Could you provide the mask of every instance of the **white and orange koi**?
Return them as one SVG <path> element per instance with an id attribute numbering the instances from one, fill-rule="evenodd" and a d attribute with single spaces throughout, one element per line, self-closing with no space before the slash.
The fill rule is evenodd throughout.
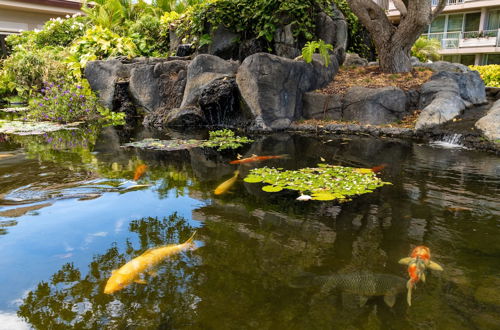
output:
<path id="1" fill-rule="evenodd" d="M 145 272 L 151 269 L 170 256 L 174 255 L 186 250 L 195 248 L 194 240 L 195 232 L 187 241 L 181 244 L 171 244 L 147 250 L 146 252 L 130 261 L 117 270 L 113 271 L 112 276 L 108 279 L 103 293 L 110 294 L 121 290 L 134 282 L 142 284 L 146 284 L 146 282 L 141 279 L 141 275 Z"/>

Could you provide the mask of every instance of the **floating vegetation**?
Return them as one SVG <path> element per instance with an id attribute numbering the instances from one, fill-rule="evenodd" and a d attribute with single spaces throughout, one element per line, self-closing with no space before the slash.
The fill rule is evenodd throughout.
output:
<path id="1" fill-rule="evenodd" d="M 215 148 L 219 151 L 227 149 L 237 149 L 245 144 L 254 142 L 254 141 L 246 137 L 235 136 L 235 134 L 232 130 L 225 129 L 221 130 L 213 131 L 209 132 L 209 140 L 204 142 L 201 147 L 208 147 Z"/>
<path id="2" fill-rule="evenodd" d="M 25 112 L 29 111 L 29 107 L 13 107 L 9 108 L 0 108 L 0 112 L 11 113 L 18 113 Z"/>
<path id="3" fill-rule="evenodd" d="M 74 129 L 82 123 L 78 122 L 67 124 L 61 124 L 50 122 L 38 122 L 16 121 L 12 121 L 0 120 L 0 133 L 12 134 L 21 135 L 40 135 L 45 133 L 57 131 L 62 130 Z"/>
<path id="4" fill-rule="evenodd" d="M 244 181 L 250 183 L 265 183 L 261 190 L 268 192 L 278 192 L 284 189 L 287 189 L 299 191 L 302 195 L 306 194 L 311 196 L 313 200 L 327 201 L 334 200 L 344 201 L 348 200 L 350 196 L 359 195 L 372 192 L 377 188 L 390 183 L 382 181 L 371 169 L 357 168 L 330 165 L 326 164 L 318 164 L 318 168 L 305 168 L 298 170 L 287 170 L 265 167 L 252 169 Z"/>
<path id="5" fill-rule="evenodd" d="M 235 136 L 234 132 L 227 129 L 209 132 L 210 136 L 209 140 L 193 140 L 195 139 L 185 140 L 180 139 L 166 140 L 152 139 L 150 138 L 139 141 L 128 143 L 123 146 L 128 147 L 133 147 L 137 148 L 170 151 L 189 149 L 199 147 L 204 147 L 217 148 L 219 151 L 227 149 L 235 149 L 240 147 L 244 144 L 253 142 L 253 140 L 243 137 Z"/>

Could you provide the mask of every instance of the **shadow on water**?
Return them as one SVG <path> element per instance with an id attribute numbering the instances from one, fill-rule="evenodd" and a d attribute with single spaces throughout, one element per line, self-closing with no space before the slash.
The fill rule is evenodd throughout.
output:
<path id="1" fill-rule="evenodd" d="M 0 152 L 16 155 L 0 161 L 0 211 L 50 202 L 52 206 L 12 218 L 0 218 L 0 247 L 3 253 L 9 253 L 9 245 L 2 247 L 2 239 L 22 235 L 13 229 L 29 222 L 31 215 L 54 213 L 59 205 L 69 205 L 75 210 L 87 210 L 101 199 L 106 199 L 106 213 L 99 221 L 83 227 L 89 219 L 74 217 L 84 233 L 100 232 L 106 221 L 131 201 L 126 196 L 137 196 L 134 211 L 148 216 L 128 219 L 128 232 L 112 237 L 103 236 L 104 243 L 96 247 L 92 262 L 87 255 L 43 270 L 53 276 L 38 277 L 17 291 L 31 287 L 19 306 L 18 315 L 36 328 L 169 328 L 327 329 L 476 328 L 487 329 L 499 324 L 500 268 L 497 261 L 500 254 L 500 206 L 498 202 L 500 165 L 496 156 L 465 150 L 442 150 L 401 140 L 355 137 L 309 136 L 278 134 L 254 137 L 257 141 L 236 151 L 217 152 L 211 149 L 194 149 L 170 152 L 121 148 L 124 143 L 145 138 L 207 138 L 207 131 L 190 132 L 188 136 L 172 131 L 161 134 L 142 129 L 125 130 L 97 129 L 93 131 L 56 133 L 37 137 L 12 137 L 0 143 Z M 296 169 L 315 165 L 323 160 L 331 164 L 368 168 L 387 163 L 380 176 L 393 184 L 341 204 L 334 202 L 298 202 L 296 192 L 265 193 L 259 185 L 239 181 L 225 194 L 214 197 L 213 190 L 238 170 L 243 178 L 252 167 L 269 166 Z M 442 274 L 429 274 L 427 283 L 420 285 L 414 293 L 412 307 L 406 306 L 405 292 L 399 295 L 393 308 L 386 306 L 382 297 L 369 297 L 367 304 L 361 307 L 337 290 L 323 300 L 314 300 L 318 287 L 295 288 L 289 284 L 302 275 L 358 274 L 368 272 L 406 277 L 405 270 L 397 261 L 408 254 L 414 246 L 424 244 L 431 248 L 434 258 L 446 268 Z M 134 284 L 114 295 L 104 295 L 103 288 L 112 271 L 151 247 L 184 241 L 193 230 L 192 226 L 201 226 L 196 237 L 203 246 L 161 264 L 158 277 L 148 277 L 149 285 Z M 239 152 L 243 156 L 288 154 L 288 158 L 247 165 L 229 165 Z M 168 202 L 184 207 L 188 211 L 183 217 L 168 210 L 169 217 L 159 221 L 151 207 Z M 147 173 L 131 184 L 136 167 L 147 164 Z M 148 185 L 138 191 L 126 190 L 135 184 Z M 95 199 L 81 200 L 84 194 L 94 194 Z M 186 199 L 198 201 L 197 205 L 187 204 Z M 22 270 L 13 266 L 14 273 Z"/>

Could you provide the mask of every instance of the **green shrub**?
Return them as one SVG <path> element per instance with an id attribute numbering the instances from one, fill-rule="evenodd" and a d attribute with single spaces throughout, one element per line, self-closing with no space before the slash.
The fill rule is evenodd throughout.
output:
<path id="1" fill-rule="evenodd" d="M 167 30 L 163 27 L 167 27 L 160 23 L 160 18 L 153 15 L 147 14 L 142 16 L 130 26 L 128 33 L 137 47 L 139 53 L 144 56 L 161 56 L 167 54 L 169 51 L 168 35 Z"/>
<path id="2" fill-rule="evenodd" d="M 429 39 L 425 37 L 420 37 L 415 43 L 412 47 L 411 52 L 412 56 L 416 57 L 422 62 L 432 61 L 436 61 L 440 59 L 439 51 L 441 48 L 441 43 L 436 39 Z"/>
<path id="3" fill-rule="evenodd" d="M 330 52 L 328 51 L 333 51 L 333 46 L 324 42 L 322 39 L 318 41 L 311 41 L 307 42 L 302 50 L 302 56 L 306 63 L 311 63 L 313 59 L 313 55 L 317 49 L 322 58 L 325 66 L 329 66 L 330 62 Z"/>
<path id="4" fill-rule="evenodd" d="M 97 98 L 90 89 L 88 85 L 81 85 L 70 83 L 62 82 L 58 84 L 52 83 L 45 83 L 38 98 L 32 99 L 29 106 L 30 110 L 27 118 L 39 121 L 53 121 L 63 123 L 73 122 L 77 121 L 98 119 L 111 114 L 99 105 Z M 115 114 L 115 116 L 123 116 L 123 114 Z"/>
<path id="5" fill-rule="evenodd" d="M 42 30 L 34 34 L 34 42 L 38 47 L 53 46 L 60 46 L 65 47 L 72 43 L 77 38 L 83 35 L 87 27 L 89 19 L 83 16 L 75 16 L 73 17 L 67 17 L 67 19 L 57 18 L 49 20 L 44 26 Z"/>
<path id="6" fill-rule="evenodd" d="M 500 65 L 486 65 L 482 66 L 468 66 L 473 70 L 474 70 L 478 71 L 484 81 L 486 86 L 493 87 L 500 87 Z"/>

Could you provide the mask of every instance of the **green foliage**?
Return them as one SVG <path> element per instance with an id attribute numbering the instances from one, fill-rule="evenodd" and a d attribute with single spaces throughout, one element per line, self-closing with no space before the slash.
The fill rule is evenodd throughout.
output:
<path id="1" fill-rule="evenodd" d="M 482 66 L 468 66 L 473 70 L 474 70 L 478 71 L 484 81 L 486 86 L 493 87 L 500 87 L 500 65 L 486 65 Z"/>
<path id="2" fill-rule="evenodd" d="M 415 43 L 412 47 L 411 51 L 411 55 L 416 57 L 422 62 L 432 61 L 436 61 L 440 59 L 439 51 L 441 48 L 441 43 L 436 39 L 429 39 L 424 37 L 420 37 Z"/>
<path id="3" fill-rule="evenodd" d="M 147 14 L 142 16 L 130 26 L 128 34 L 137 47 L 139 53 L 144 56 L 161 56 L 169 52 L 168 34 L 163 29 L 159 17 L 151 14 Z"/>
<path id="4" fill-rule="evenodd" d="M 253 142 L 254 141 L 246 137 L 242 137 L 236 136 L 234 132 L 227 129 L 220 130 L 214 131 L 209 132 L 209 140 L 205 142 L 200 146 L 205 147 L 217 148 L 219 151 L 227 149 L 236 149 L 240 147 L 244 144 Z"/>
<path id="5" fill-rule="evenodd" d="M 302 50 L 302 56 L 307 63 L 311 63 L 313 59 L 313 55 L 317 49 L 322 58 L 325 66 L 328 67 L 330 64 L 330 51 L 333 51 L 333 45 L 325 43 L 322 39 L 318 41 L 310 41 L 306 43 Z"/>
<path id="6" fill-rule="evenodd" d="M 131 57 L 138 55 L 138 50 L 132 39 L 128 37 L 122 37 L 108 29 L 100 26 L 96 26 L 87 30 L 85 34 L 74 42 L 70 49 L 71 56 L 67 60 L 71 65 L 74 74 L 79 77 L 81 73 L 81 69 L 85 67 L 88 61 L 100 60 L 119 55 Z"/>
<path id="7" fill-rule="evenodd" d="M 35 120 L 42 121 L 46 120 L 64 123 L 86 120 L 92 120 L 102 118 L 101 112 L 109 116 L 109 113 L 105 113 L 103 108 L 98 103 L 98 99 L 92 92 L 88 86 L 84 86 L 67 83 L 62 83 L 58 85 L 51 83 L 47 83 L 41 90 L 41 98 L 32 99 L 30 103 L 30 112 L 27 118 Z"/>
<path id="8" fill-rule="evenodd" d="M 262 190 L 268 192 L 277 192 L 283 189 L 288 189 L 311 194 L 313 200 L 334 200 L 345 201 L 351 196 L 368 193 L 379 187 L 390 183 L 384 182 L 376 176 L 371 169 L 363 169 L 323 164 L 319 164 L 317 168 L 305 168 L 298 170 L 286 170 L 267 167 L 252 169 L 244 181 L 250 183 L 266 183 Z"/>
<path id="9" fill-rule="evenodd" d="M 59 18 L 51 19 L 46 23 L 41 31 L 35 31 L 34 40 L 35 45 L 39 47 L 52 46 L 60 46 L 64 47 L 67 46 L 73 42 L 73 40 L 83 35 L 88 23 L 88 18 L 81 16 L 76 16 L 65 19 Z"/>

